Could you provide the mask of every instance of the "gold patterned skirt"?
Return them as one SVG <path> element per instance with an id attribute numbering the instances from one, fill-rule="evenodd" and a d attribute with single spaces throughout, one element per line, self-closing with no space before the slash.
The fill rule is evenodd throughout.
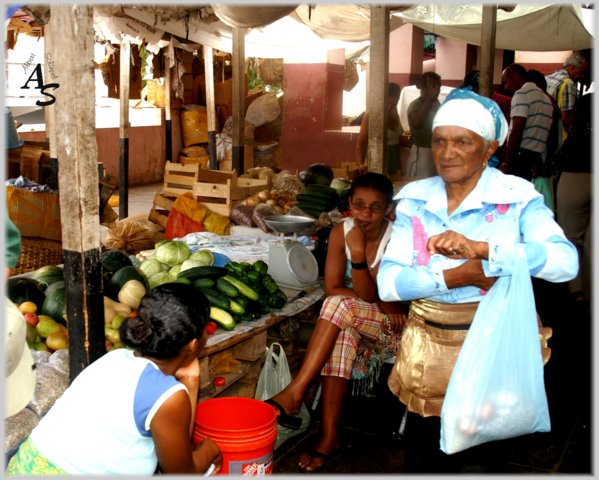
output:
<path id="1" fill-rule="evenodd" d="M 451 374 L 465 338 L 478 306 L 478 302 L 450 304 L 420 299 L 412 301 L 408 320 L 404 328 L 397 359 L 388 379 L 389 388 L 409 410 L 424 417 L 439 416 Z M 550 352 L 547 342 L 552 332 L 550 328 L 542 326 L 538 318 L 541 347 L 544 365 L 549 360 Z"/>

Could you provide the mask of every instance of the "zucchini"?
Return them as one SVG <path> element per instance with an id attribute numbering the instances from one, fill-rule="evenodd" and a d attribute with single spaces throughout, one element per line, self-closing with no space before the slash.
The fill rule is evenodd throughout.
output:
<path id="1" fill-rule="evenodd" d="M 245 307 L 240 303 L 233 299 L 230 299 L 230 311 L 235 314 L 242 315 L 245 313 Z"/>
<path id="2" fill-rule="evenodd" d="M 229 281 L 225 277 L 221 277 L 216 280 L 216 286 L 217 290 L 231 298 L 239 297 L 239 290 Z"/>
<path id="3" fill-rule="evenodd" d="M 193 283 L 194 287 L 201 289 L 211 288 L 214 287 L 215 283 L 214 279 L 207 277 L 203 277 L 196 279 Z"/>
<path id="4" fill-rule="evenodd" d="M 239 292 L 246 297 L 251 300 L 258 301 L 259 297 L 258 293 L 252 289 L 240 280 L 235 278 L 230 275 L 225 275 L 223 278 L 231 283 L 235 287 L 236 287 Z"/>
<path id="5" fill-rule="evenodd" d="M 235 325 L 235 322 L 231 314 L 225 310 L 217 307 L 211 306 L 209 315 L 211 320 L 215 321 L 216 323 L 224 329 L 229 331 L 234 329 Z"/>
<path id="6" fill-rule="evenodd" d="M 206 297 L 210 305 L 220 308 L 224 310 L 230 310 L 230 299 L 226 296 L 218 291 L 213 289 L 209 288 L 207 289 L 203 289 L 202 292 Z"/>
<path id="7" fill-rule="evenodd" d="M 193 267 L 178 273 L 177 278 L 188 278 L 193 282 L 200 278 L 215 278 L 222 277 L 229 272 L 223 267 L 211 266 L 200 266 L 196 267 Z"/>

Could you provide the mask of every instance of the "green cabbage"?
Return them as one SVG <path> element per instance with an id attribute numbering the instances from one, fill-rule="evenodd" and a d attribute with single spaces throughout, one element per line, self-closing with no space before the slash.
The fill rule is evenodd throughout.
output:
<path id="1" fill-rule="evenodd" d="M 162 272 L 169 269 L 170 267 L 162 263 L 155 258 L 151 258 L 143 261 L 139 266 L 140 270 L 145 274 L 146 278 L 150 278 L 153 275 L 157 273 Z"/>
<path id="2" fill-rule="evenodd" d="M 205 249 L 201 249 L 191 254 L 188 260 L 197 260 L 203 262 L 196 266 L 211 266 L 214 262 L 214 257 L 213 253 L 209 250 Z"/>
<path id="3" fill-rule="evenodd" d="M 170 268 L 169 273 L 174 279 L 176 279 L 181 270 L 182 264 L 178 264 L 180 265 L 175 265 L 174 267 Z"/>
<path id="4" fill-rule="evenodd" d="M 206 264 L 203 260 L 193 259 L 186 259 L 181 265 L 180 272 L 184 271 L 191 268 L 202 266 L 206 266 Z"/>
<path id="5" fill-rule="evenodd" d="M 189 248 L 184 241 L 167 241 L 156 249 L 155 255 L 157 260 L 170 266 L 174 266 L 182 263 L 187 259 L 188 259 L 191 253 Z"/>
<path id="6" fill-rule="evenodd" d="M 148 282 L 150 289 L 162 284 L 172 282 L 174 279 L 169 272 L 158 272 L 148 278 Z"/>

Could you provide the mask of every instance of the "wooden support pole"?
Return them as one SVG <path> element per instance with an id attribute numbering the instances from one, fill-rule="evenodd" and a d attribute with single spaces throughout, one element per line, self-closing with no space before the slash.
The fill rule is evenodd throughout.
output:
<path id="1" fill-rule="evenodd" d="M 232 131 L 233 135 L 232 142 L 232 160 L 233 168 L 239 174 L 244 174 L 244 165 L 245 101 L 246 84 L 245 69 L 245 36 L 247 28 L 233 28 L 232 61 L 232 75 L 233 82 L 232 89 L 232 110 L 233 126 Z"/>
<path id="2" fill-rule="evenodd" d="M 55 103 L 44 107 L 45 129 L 46 140 L 49 144 L 50 164 L 51 173 L 46 182 L 49 187 L 55 190 L 58 189 L 58 163 L 56 139 Z M 53 23 L 52 16 L 44 27 L 44 77 L 45 83 L 59 83 L 60 79 L 56 73 L 55 55 L 53 41 Z"/>
<path id="3" fill-rule="evenodd" d="M 374 172 L 381 173 L 385 172 L 386 154 L 387 120 L 385 113 L 385 104 L 387 100 L 387 89 L 389 65 L 389 34 L 390 30 L 389 11 L 388 7 L 377 5 L 371 5 L 370 10 L 371 14 L 370 25 L 370 57 L 368 101 L 368 128 L 368 170 Z"/>
<path id="4" fill-rule="evenodd" d="M 212 47 L 207 46 L 203 46 L 203 52 L 205 76 L 206 106 L 207 112 L 208 134 L 209 168 L 212 169 L 218 169 L 217 153 L 216 148 L 216 115 L 214 91 L 214 76 L 213 53 Z"/>
<path id="5" fill-rule="evenodd" d="M 170 61 L 167 59 L 165 67 L 165 125 L 166 147 L 166 161 L 172 161 L 172 132 L 171 109 L 171 68 Z"/>
<path id="6" fill-rule="evenodd" d="M 484 96 L 490 97 L 492 92 L 495 51 L 496 23 L 497 5 L 482 5 L 481 43 L 480 52 L 480 88 L 479 93 Z"/>
<path id="7" fill-rule="evenodd" d="M 105 353 L 104 317 L 103 310 L 102 273 L 100 258 L 99 199 L 95 118 L 95 85 L 93 60 L 94 36 L 92 7 L 85 5 L 52 5 L 51 10 L 54 32 L 60 32 L 60 48 L 55 49 L 55 65 L 60 87 L 56 92 L 56 129 L 58 157 L 61 161 L 59 177 L 60 202 L 67 318 L 69 337 L 69 359 L 71 381 L 86 367 Z"/>
<path id="8" fill-rule="evenodd" d="M 129 109 L 130 87 L 130 44 L 128 40 L 122 40 L 120 47 L 120 76 L 119 80 L 120 106 L 120 118 L 119 137 L 120 141 L 119 156 L 119 220 L 128 217 L 128 182 L 129 160 L 129 140 L 128 136 L 129 130 Z"/>

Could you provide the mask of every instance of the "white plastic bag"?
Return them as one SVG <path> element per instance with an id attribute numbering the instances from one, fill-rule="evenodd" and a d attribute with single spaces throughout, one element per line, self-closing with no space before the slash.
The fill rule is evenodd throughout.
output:
<path id="1" fill-rule="evenodd" d="M 292 379 L 288 363 L 284 349 L 279 343 L 275 342 L 266 348 L 266 358 L 259 377 L 256 389 L 255 399 L 263 401 L 271 398 L 280 392 L 290 383 Z M 298 416 L 302 420 L 300 428 L 296 430 L 279 425 L 277 437 L 274 447 L 275 451 L 283 442 L 305 431 L 308 427 L 310 423 L 310 415 L 306 406 L 303 402 Z"/>
<path id="2" fill-rule="evenodd" d="M 533 291 L 523 246 L 518 246 L 518 254 L 512 276 L 500 277 L 479 305 L 451 375 L 441 413 L 441 426 L 440 447 L 446 454 L 452 454 L 486 442 L 519 436 L 535 432 L 546 432 L 550 430 L 550 420 L 543 376 L 543 366 Z"/>

